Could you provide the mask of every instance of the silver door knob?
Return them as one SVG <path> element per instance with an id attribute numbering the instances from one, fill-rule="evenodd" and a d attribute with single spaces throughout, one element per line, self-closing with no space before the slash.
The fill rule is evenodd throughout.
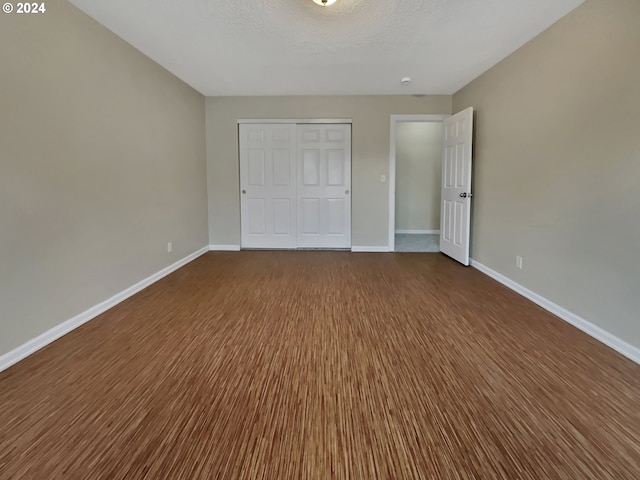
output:
<path id="1" fill-rule="evenodd" d="M 242 192 L 242 194 L 246 194 L 246 190 L 243 189 Z"/>
<path id="2" fill-rule="evenodd" d="M 345 190 L 345 194 L 347 194 L 347 195 L 351 192 L 349 190 Z"/>
<path id="3" fill-rule="evenodd" d="M 458 195 L 462 198 L 466 198 L 467 197 L 467 193 L 461 193 Z"/>

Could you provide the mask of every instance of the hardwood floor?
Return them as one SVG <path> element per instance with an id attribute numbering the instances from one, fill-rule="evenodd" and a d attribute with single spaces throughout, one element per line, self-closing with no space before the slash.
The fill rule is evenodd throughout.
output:
<path id="1" fill-rule="evenodd" d="M 0 479 L 635 479 L 640 478 L 640 367 L 475 270 L 461 266 L 439 254 L 358 254 L 335 252 L 264 252 L 209 253 L 11 368 L 0 374 Z"/>

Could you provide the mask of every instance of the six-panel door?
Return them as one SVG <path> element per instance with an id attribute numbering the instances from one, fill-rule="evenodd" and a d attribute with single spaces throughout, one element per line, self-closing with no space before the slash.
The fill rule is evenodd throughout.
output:
<path id="1" fill-rule="evenodd" d="M 272 248 L 293 249 L 297 247 L 296 209 L 297 205 L 296 188 L 296 125 L 257 125 L 243 124 L 239 126 L 240 150 L 241 223 L 242 248 Z"/>
<path id="2" fill-rule="evenodd" d="M 272 124 L 240 124 L 239 129 L 240 152 L 241 224 L 242 248 L 281 248 L 285 249 L 302 248 L 351 248 L 351 126 L 346 124 L 316 125 Z"/>
<path id="3" fill-rule="evenodd" d="M 472 151 L 473 108 L 468 108 L 454 115 L 443 121 L 443 154 L 441 200 L 442 200 L 440 250 L 444 253 L 465 265 L 469 265 L 470 211 L 471 189 Z"/>
<path id="4" fill-rule="evenodd" d="M 338 249 L 351 247 L 351 129 L 350 125 L 298 125 L 297 131 L 298 173 L 298 248 L 319 248 Z"/>

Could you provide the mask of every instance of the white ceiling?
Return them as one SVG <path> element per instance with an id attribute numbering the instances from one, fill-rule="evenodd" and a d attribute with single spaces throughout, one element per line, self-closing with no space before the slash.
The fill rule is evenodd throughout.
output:
<path id="1" fill-rule="evenodd" d="M 308 0 L 69 0 L 74 4 L 148 56 L 205 95 L 410 94 L 452 94 L 552 24 L 585 0 L 339 0 L 331 7 L 322 7 Z M 406 75 L 413 79 L 409 86 L 401 86 L 400 79 Z"/>

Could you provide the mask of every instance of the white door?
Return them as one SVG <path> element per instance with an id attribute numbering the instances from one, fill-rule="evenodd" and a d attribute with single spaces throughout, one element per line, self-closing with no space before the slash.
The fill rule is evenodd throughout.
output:
<path id="1" fill-rule="evenodd" d="M 332 124 L 330 125 L 298 125 L 297 131 L 298 135 L 298 248 L 321 248 L 334 249 L 351 248 L 351 126 L 344 124 Z"/>
<path id="2" fill-rule="evenodd" d="M 241 209 L 241 247 L 246 248 L 268 248 L 295 249 L 297 245 L 296 206 L 296 124 L 240 124 L 239 128 Z"/>
<path id="3" fill-rule="evenodd" d="M 443 121 L 443 152 L 441 202 L 441 225 L 440 250 L 447 255 L 465 265 L 469 266 L 470 213 L 471 193 L 472 149 L 473 119 L 473 106 L 454 115 Z"/>

